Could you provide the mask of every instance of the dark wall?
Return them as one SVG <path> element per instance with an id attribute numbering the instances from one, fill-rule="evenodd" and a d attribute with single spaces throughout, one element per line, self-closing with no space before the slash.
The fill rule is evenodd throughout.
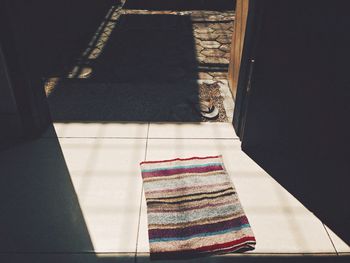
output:
<path id="1" fill-rule="evenodd" d="M 1 125 L 0 134 L 0 149 L 5 145 L 6 145 L 9 137 L 21 136 L 21 126 L 16 103 L 12 89 L 11 84 L 8 77 L 8 69 L 6 64 L 5 59 L 1 45 L 0 46 L 0 121 Z"/>
<path id="2" fill-rule="evenodd" d="M 251 51 L 250 57 L 255 59 L 251 89 L 249 94 L 244 128 L 242 146 L 244 150 L 276 179 L 342 237 L 350 242 L 350 207 L 348 203 L 350 199 L 349 190 L 350 177 L 349 152 L 349 127 L 350 114 L 349 101 L 350 75 L 349 58 L 350 36 L 349 32 L 350 18 L 347 13 L 350 2 L 346 1 L 288 1 L 267 0 L 257 3 L 257 10 L 262 10 L 262 18 L 255 22 L 259 29 L 253 41 L 255 46 Z M 241 83 L 240 89 L 246 88 L 246 83 Z"/>
<path id="3" fill-rule="evenodd" d="M 112 0 L 99 0 L 87 1 L 77 0 L 73 1 L 65 0 L 56 1 L 50 0 L 1 0 L 0 5 L 0 45 L 3 51 L 3 62 L 7 69 L 7 74 L 10 81 L 15 102 L 22 129 L 20 133 L 22 137 L 35 137 L 50 124 L 50 115 L 44 91 L 44 78 L 51 76 L 61 76 L 66 70 L 71 69 L 74 63 L 86 46 L 113 3 L 119 2 Z"/>
<path id="4" fill-rule="evenodd" d="M 11 21 L 18 52 L 26 68 L 33 78 L 56 74 L 79 56 L 82 51 L 102 21 L 112 3 L 119 1 L 105 0 L 88 0 L 90 1 L 78 0 L 73 1 L 67 0 L 14 0 L 8 1 L 8 10 Z"/>

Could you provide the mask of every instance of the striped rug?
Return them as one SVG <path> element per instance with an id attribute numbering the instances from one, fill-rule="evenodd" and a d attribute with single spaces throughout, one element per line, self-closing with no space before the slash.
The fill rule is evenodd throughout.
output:
<path id="1" fill-rule="evenodd" d="M 256 242 L 248 221 L 243 210 L 234 187 L 224 167 L 222 156 L 210 156 L 208 157 L 195 157 L 184 159 L 179 158 L 170 160 L 141 162 L 141 168 L 147 205 L 149 239 L 151 258 L 175 258 L 192 257 L 233 252 L 241 252 L 254 249 Z"/>

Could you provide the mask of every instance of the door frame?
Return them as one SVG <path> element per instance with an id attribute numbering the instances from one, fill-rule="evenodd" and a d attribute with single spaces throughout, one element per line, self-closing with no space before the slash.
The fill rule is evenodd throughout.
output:
<path id="1" fill-rule="evenodd" d="M 240 66 L 242 55 L 242 51 L 244 42 L 244 38 L 246 29 L 246 23 L 248 14 L 249 6 L 249 0 L 236 0 L 235 12 L 234 27 L 232 36 L 231 47 L 230 61 L 229 65 L 228 80 L 231 92 L 234 98 L 236 97 L 238 79 Z"/>
<path id="2" fill-rule="evenodd" d="M 249 102 L 249 98 L 251 93 L 254 80 L 254 74 L 253 76 L 255 61 L 256 61 L 255 52 L 260 36 L 259 32 L 261 31 L 260 28 L 261 23 L 258 23 L 261 21 L 263 14 L 263 4 L 260 3 L 264 1 L 254 0 L 249 0 L 248 13 L 246 23 L 245 33 L 240 64 L 237 86 L 237 89 L 235 97 L 235 104 L 233 120 L 233 125 L 236 133 L 242 142 L 243 140 L 246 116 L 247 112 L 247 107 Z"/>

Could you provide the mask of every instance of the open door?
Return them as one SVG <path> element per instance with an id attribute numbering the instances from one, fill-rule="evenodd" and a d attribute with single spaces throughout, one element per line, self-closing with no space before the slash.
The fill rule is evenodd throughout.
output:
<path id="1" fill-rule="evenodd" d="M 236 97 L 238 79 L 241 61 L 243 46 L 245 34 L 249 5 L 249 0 L 237 0 L 236 3 L 235 14 L 234 29 L 232 37 L 231 53 L 230 60 L 228 79 L 230 87 L 233 97 Z"/>
<path id="2" fill-rule="evenodd" d="M 348 187 L 350 182 L 349 141 L 349 93 L 350 81 L 348 69 L 350 38 L 349 32 L 350 18 L 347 13 L 348 5 L 345 1 L 335 1 L 331 4 L 325 0 L 296 1 L 250 0 L 246 31 L 237 90 L 234 118 L 234 126 L 242 142 L 242 149 L 309 209 L 314 213 L 345 241 L 350 243 L 350 207 L 347 202 L 350 198 Z"/>
<path id="3" fill-rule="evenodd" d="M 232 42 L 231 57 L 228 77 L 229 83 L 235 102 L 235 106 L 233 120 L 233 125 L 238 136 L 242 139 L 245 122 L 246 111 L 249 99 L 251 83 L 251 79 L 254 69 L 255 49 L 259 39 L 260 31 L 260 25 L 259 21 L 261 18 L 263 7 L 259 2 L 248 0 L 239 0 L 237 2 L 235 24 L 234 32 Z"/>

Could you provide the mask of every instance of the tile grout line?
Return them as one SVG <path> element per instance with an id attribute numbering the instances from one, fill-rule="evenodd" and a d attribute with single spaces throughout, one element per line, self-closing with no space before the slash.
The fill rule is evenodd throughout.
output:
<path id="1" fill-rule="evenodd" d="M 99 136 L 92 137 L 94 136 L 88 137 L 90 136 L 84 137 L 76 137 L 73 136 L 69 137 L 42 137 L 39 139 L 107 139 L 105 140 L 112 139 L 126 139 L 124 140 L 131 139 L 135 139 L 139 140 L 143 139 L 162 140 L 209 140 L 239 140 L 239 138 L 231 138 L 227 137 L 221 138 L 199 137 L 185 137 L 181 138 L 167 137 L 121 137 L 123 136 L 117 137 L 119 136 L 113 137 L 97 137 Z"/>
<path id="2" fill-rule="evenodd" d="M 85 251 L 78 252 L 64 251 L 59 252 L 55 251 L 49 251 L 27 252 L 15 251 L 12 251 L 8 252 L 0 252 L 0 255 L 53 255 L 51 254 L 58 255 L 99 255 L 97 254 L 106 255 L 128 255 L 132 253 L 126 252 L 115 252 L 107 251 L 103 252 Z M 334 256 L 334 253 L 324 252 L 269 252 L 271 253 L 265 252 L 246 252 L 248 253 L 236 254 L 229 254 L 224 257 L 237 257 L 237 258 L 241 257 L 245 257 L 265 255 L 272 255 L 270 256 L 279 255 L 299 255 L 303 256 L 304 255 L 308 256 L 317 255 L 325 255 Z M 340 252 L 340 254 L 348 254 L 348 252 Z M 142 252 L 139 254 L 148 254 L 150 253 Z M 219 256 L 221 255 L 216 255 Z"/>
<path id="3" fill-rule="evenodd" d="M 198 138 L 185 137 L 181 138 L 167 137 L 151 137 L 148 139 L 157 140 L 241 140 L 238 138 L 227 138 L 229 137 L 221 138 L 215 138 L 205 137 L 201 138 L 197 137 Z"/>
<path id="4" fill-rule="evenodd" d="M 129 136 L 131 137 L 125 136 L 106 136 L 102 137 L 98 136 L 59 136 L 55 137 L 51 136 L 53 137 L 42 137 L 42 139 L 57 139 L 55 138 L 62 139 L 147 139 L 147 137 L 141 137 L 133 136 L 135 137 Z"/>
<path id="5" fill-rule="evenodd" d="M 135 250 L 134 263 L 137 263 L 138 244 L 139 238 L 140 224 L 141 218 L 142 206 L 143 188 L 143 179 L 142 181 L 141 194 L 139 210 L 138 226 L 137 228 L 136 245 Z M 148 140 L 150 125 L 150 123 L 148 123 L 147 133 L 146 140 L 145 151 L 144 160 L 145 162 L 147 158 L 148 144 Z"/>
<path id="6" fill-rule="evenodd" d="M 339 255 L 339 254 L 331 237 L 326 227 L 326 226 L 322 221 L 322 224 L 327 234 L 334 249 L 336 254 L 337 254 L 338 257 Z"/>

